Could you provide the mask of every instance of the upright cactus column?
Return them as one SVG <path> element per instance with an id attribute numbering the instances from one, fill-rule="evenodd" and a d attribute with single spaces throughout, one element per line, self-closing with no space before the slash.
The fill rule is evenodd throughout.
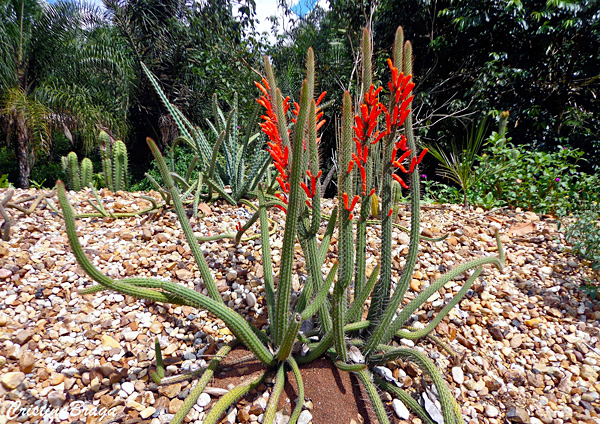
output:
<path id="1" fill-rule="evenodd" d="M 122 141 L 119 140 L 114 143 L 113 148 L 113 157 L 112 161 L 113 167 L 113 186 L 112 191 L 124 190 L 126 187 L 127 173 L 128 159 L 126 147 Z"/>

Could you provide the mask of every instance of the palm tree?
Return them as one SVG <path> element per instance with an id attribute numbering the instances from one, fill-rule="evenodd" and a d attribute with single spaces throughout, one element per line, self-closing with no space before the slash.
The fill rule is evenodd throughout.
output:
<path id="1" fill-rule="evenodd" d="M 0 0 L 0 101 L 0 119 L 5 125 L 7 142 L 15 148 L 19 171 L 18 186 L 28 188 L 31 169 L 38 154 L 50 150 L 52 128 L 79 129 L 85 145 L 89 150 L 99 126 L 109 128 L 120 136 L 126 131 L 126 107 L 131 86 L 131 77 L 127 70 L 131 64 L 115 45 L 118 41 L 106 37 L 106 25 L 99 10 L 81 4 L 63 1 L 50 5 L 38 0 Z"/>

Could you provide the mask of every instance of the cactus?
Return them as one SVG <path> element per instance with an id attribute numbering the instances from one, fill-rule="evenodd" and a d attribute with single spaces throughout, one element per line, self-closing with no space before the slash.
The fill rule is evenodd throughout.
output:
<path id="1" fill-rule="evenodd" d="M 85 187 L 89 187 L 93 177 L 93 164 L 89 158 L 84 158 L 81 162 L 81 166 L 78 162 L 78 158 L 76 152 L 70 152 L 67 156 L 61 158 L 62 167 L 67 179 L 69 189 L 76 191 L 78 191 Z"/>
<path id="2" fill-rule="evenodd" d="M 113 171 L 113 178 L 112 176 L 113 187 L 110 189 L 113 191 L 125 190 L 127 181 L 127 171 L 128 159 L 127 152 L 125 144 L 122 141 L 118 140 L 113 144 L 113 155 L 112 159 Z"/>
<path id="3" fill-rule="evenodd" d="M 112 191 L 126 190 L 127 186 L 127 178 L 128 156 L 125 144 L 120 139 L 112 143 L 107 133 L 103 131 L 99 134 L 100 146 L 100 151 L 102 163 L 102 172 L 105 186 Z"/>
<path id="4" fill-rule="evenodd" d="M 80 170 L 80 177 L 81 187 L 89 187 L 92 181 L 93 173 L 93 165 L 90 159 L 86 157 L 82 160 Z"/>
<path id="5" fill-rule="evenodd" d="M 62 157 L 62 166 L 67 178 L 68 187 L 72 190 L 77 191 L 81 190 L 80 172 L 77 154 L 74 152 L 70 152 L 66 157 Z"/>
<path id="6" fill-rule="evenodd" d="M 298 103 L 293 106 L 293 121 L 288 125 L 288 111 L 291 105 L 278 89 L 269 60 L 265 58 L 266 78 L 257 84 L 262 94 L 259 101 L 267 110 L 261 127 L 269 139 L 268 151 L 278 172 L 277 182 L 281 190 L 276 197 L 265 195 L 263 187 L 258 188 L 258 212 L 249 222 L 260 221 L 267 309 L 271 324 L 266 332 L 261 331 L 224 304 L 188 219 L 174 181 L 156 144 L 148 139 L 207 291 L 207 296 L 185 286 L 153 278 L 129 278 L 114 280 L 101 273 L 86 256 L 77 237 L 74 214 L 67 198 L 64 184 L 58 183 L 58 193 L 72 250 L 80 266 L 99 284 L 81 291 L 87 294 L 109 289 L 140 298 L 202 308 L 222 319 L 237 339 L 268 367 L 277 369 L 275 385 L 265 413 L 266 423 L 273 415 L 286 378 L 285 365 L 291 366 L 300 396 L 290 421 L 294 423 L 304 402 L 302 379 L 297 367 L 327 354 L 341 371 L 355 373 L 367 393 L 380 423 L 390 423 L 378 389 L 385 390 L 399 398 L 426 422 L 433 422 L 426 410 L 403 389 L 374 378 L 371 369 L 379 364 L 398 359 L 412 362 L 433 381 L 446 424 L 462 423 L 461 412 L 440 371 L 420 349 L 392 347 L 391 342 L 398 337 L 414 340 L 426 337 L 463 297 L 479 275 L 484 264 L 491 264 L 502 270 L 505 256 L 497 232 L 498 256 L 483 257 L 453 268 L 403 306 L 403 301 L 416 265 L 419 239 L 419 165 L 426 152 L 417 150 L 412 128 L 411 104 L 412 100 L 411 45 L 404 42 L 400 28 L 396 34 L 393 58 L 387 61 L 391 72 L 387 107 L 379 99 L 382 89 L 364 83 L 360 104 L 353 108 L 350 92 L 344 92 L 340 136 L 338 140 L 338 205 L 330 217 L 324 234 L 318 234 L 322 219 L 317 134 L 322 123 L 319 105 L 323 95 L 314 100 L 314 56 L 310 48 L 307 57 L 307 69 Z M 392 248 L 391 229 L 393 225 L 395 185 L 409 188 L 403 177 L 408 176 L 411 194 L 411 224 L 409 249 L 400 279 L 395 287 L 391 288 Z M 416 329 L 405 326 L 411 315 L 448 282 L 471 269 L 475 270 L 461 288 L 424 329 Z M 381 216 L 382 238 L 379 265 L 368 276 L 366 269 L 366 228 L 375 191 L 375 174 L 379 174 L 381 186 Z M 278 283 L 275 289 L 271 259 L 267 212 L 268 207 L 276 207 L 286 212 Z M 217 423 L 230 406 L 260 383 L 265 374 L 233 389 L 219 400 L 205 418 L 205 424 Z M 296 303 L 291 303 L 292 281 L 296 240 L 300 242 L 308 278 Z M 222 356 L 218 355 L 210 364 L 208 377 L 200 380 L 171 422 L 180 424 L 210 378 Z M 336 226 L 338 231 L 338 261 L 326 275 L 320 273 Z M 320 324 L 309 339 L 299 331 L 301 321 L 318 318 Z M 364 30 L 363 58 L 369 58 L 369 31 Z M 367 321 L 362 319 L 365 302 L 373 290 Z M 305 355 L 295 355 L 292 347 L 297 341 L 304 345 Z M 162 365 L 158 363 L 153 378 L 167 384 L 159 375 Z M 363 78 L 369 84 L 369 72 L 364 71 Z M 382 145 L 380 149 L 369 148 L 377 143 Z M 238 222 L 238 233 L 244 229 Z"/>

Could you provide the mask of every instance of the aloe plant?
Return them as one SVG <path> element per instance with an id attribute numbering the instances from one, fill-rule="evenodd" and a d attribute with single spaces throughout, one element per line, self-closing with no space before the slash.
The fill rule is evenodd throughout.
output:
<path id="1" fill-rule="evenodd" d="M 213 108 L 214 122 L 206 120 L 213 133 L 215 141 L 212 147 L 201 129 L 191 123 L 175 105 L 170 102 L 160 86 L 159 81 L 142 62 L 142 67 L 158 95 L 177 125 L 180 135 L 171 147 L 172 152 L 178 143 L 183 142 L 192 148 L 195 156 L 192 161 L 185 176 L 177 175 L 172 168 L 171 175 L 185 188 L 184 199 L 194 192 L 194 211 L 198 211 L 196 207 L 203 184 L 208 184 L 207 200 L 212 200 L 213 190 L 230 203 L 234 205 L 250 193 L 254 191 L 266 172 L 270 162 L 269 156 L 262 148 L 260 133 L 252 133 L 256 116 L 252 118 L 241 135 L 238 123 L 239 115 L 237 93 L 235 94 L 233 103 L 227 116 L 220 107 L 215 93 L 213 97 Z M 200 168 L 196 182 L 189 180 L 196 165 Z M 165 191 L 153 178 L 146 174 L 152 184 L 164 193 Z M 223 166 L 217 161 L 221 150 L 224 158 Z M 227 192 L 225 187 L 228 183 L 232 192 Z M 165 200 L 170 201 L 165 193 Z"/>
<path id="2" fill-rule="evenodd" d="M 299 394 L 289 422 L 296 423 L 304 402 L 302 377 L 297 365 L 328 355 L 340 370 L 355 373 L 365 388 L 380 423 L 390 423 L 376 386 L 399 398 L 427 423 L 434 422 L 422 405 L 403 389 L 373 376 L 374 366 L 400 358 L 414 363 L 434 382 L 445 424 L 462 423 L 461 413 L 441 373 L 427 356 L 417 349 L 392 347 L 391 341 L 399 337 L 414 340 L 427 336 L 462 298 L 487 263 L 503 268 L 504 254 L 497 234 L 499 256 L 483 257 L 453 268 L 401 308 L 417 259 L 419 236 L 419 164 L 426 152 L 418 152 L 412 130 L 411 104 L 412 100 L 411 43 L 404 42 L 401 27 L 397 32 L 392 58 L 388 62 L 391 75 L 386 107 L 379 99 L 382 91 L 370 82 L 369 31 L 363 33 L 363 93 L 359 107 L 353 108 L 350 92 L 343 95 L 341 134 L 338 140 L 338 205 L 328 220 L 325 234 L 317 234 L 322 223 L 318 145 L 318 128 L 322 125 L 318 102 L 314 98 L 314 54 L 308 50 L 306 77 L 302 85 L 299 103 L 292 106 L 278 88 L 269 60 L 265 58 L 265 77 L 258 85 L 262 94 L 258 102 L 266 108 L 262 128 L 269 138 L 268 149 L 278 173 L 279 191 L 276 198 L 266 195 L 260 185 L 257 192 L 263 256 L 265 297 L 271 325 L 266 331 L 260 330 L 225 305 L 189 223 L 180 197 L 167 165 L 155 143 L 148 139 L 208 293 L 204 295 L 186 287 L 154 278 L 130 278 L 114 280 L 100 273 L 84 253 L 77 236 L 73 212 L 67 199 L 64 184 L 58 182 L 58 192 L 69 240 L 78 263 L 99 284 L 83 290 L 85 294 L 110 289 L 136 297 L 206 309 L 223 320 L 238 341 L 244 344 L 266 367 L 260 378 L 233 389 L 219 400 L 203 421 L 207 424 L 217 423 L 229 406 L 257 386 L 268 372 L 275 372 L 275 384 L 263 422 L 270 424 L 286 377 L 285 365 L 292 370 Z M 392 290 L 392 238 L 394 182 L 405 187 L 404 174 L 408 176 L 411 193 L 411 228 L 408 255 L 398 283 Z M 381 220 L 382 236 L 379 264 L 368 276 L 366 269 L 366 231 L 373 192 L 373 173 L 379 168 L 382 187 Z M 475 269 L 462 287 L 424 329 L 414 329 L 406 326 L 411 315 L 449 281 L 471 269 Z M 267 211 L 274 206 L 284 210 L 286 215 L 278 283 L 275 289 L 271 259 Z M 219 363 L 232 347 L 227 344 L 215 357 L 172 421 L 180 424 L 205 387 Z M 291 301 L 295 246 L 298 240 L 303 251 L 308 279 L 295 303 Z M 325 276 L 321 272 L 336 227 L 338 232 L 337 262 Z M 317 319 L 321 325 L 309 335 L 300 331 L 302 321 Z M 162 379 L 162 359 L 158 351 L 157 372 L 151 376 L 161 383 L 173 382 L 171 378 Z M 372 294 L 367 320 L 362 319 L 367 299 Z M 380 143 L 380 155 L 372 154 L 371 146 Z M 303 346 L 298 355 L 293 347 L 297 342 Z"/>

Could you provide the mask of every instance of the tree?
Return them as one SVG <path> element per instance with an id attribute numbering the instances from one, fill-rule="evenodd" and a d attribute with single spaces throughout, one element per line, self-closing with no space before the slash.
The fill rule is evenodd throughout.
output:
<path id="1" fill-rule="evenodd" d="M 99 127 L 109 127 L 118 133 L 126 130 L 126 118 L 120 106 L 127 99 L 113 93 L 120 82 L 127 81 L 126 75 L 113 74 L 117 67 L 106 67 L 110 63 L 122 62 L 126 59 L 114 48 L 111 56 L 98 33 L 102 21 L 98 11 L 75 3 L 61 2 L 51 5 L 36 0 L 3 0 L 0 4 L 0 53 L 3 64 L 0 73 L 0 118 L 3 122 L 8 144 L 14 146 L 18 163 L 19 173 L 17 184 L 23 188 L 29 188 L 29 176 L 37 154 L 48 151 L 51 145 L 52 127 L 59 125 L 68 130 L 81 129 L 85 145 L 89 148 Z"/>

